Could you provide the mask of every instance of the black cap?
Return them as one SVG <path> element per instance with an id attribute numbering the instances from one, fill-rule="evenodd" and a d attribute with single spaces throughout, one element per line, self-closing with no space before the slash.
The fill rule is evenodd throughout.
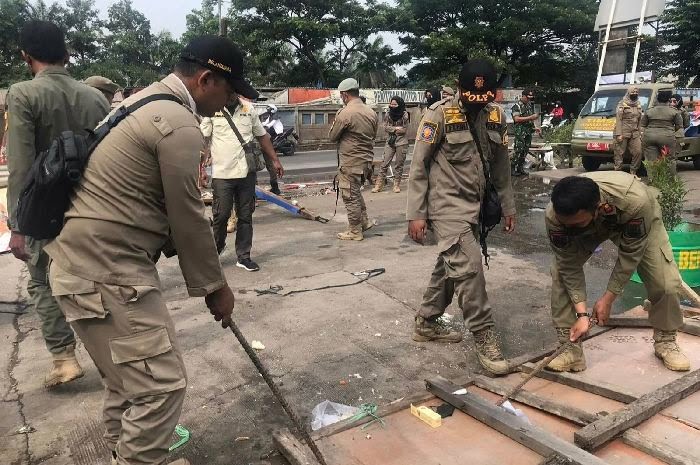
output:
<path id="1" fill-rule="evenodd" d="M 495 100 L 497 87 L 497 72 L 495 67 L 490 61 L 482 59 L 470 60 L 463 65 L 459 77 L 459 85 L 463 92 L 462 97 L 471 103 L 487 103 Z"/>
<path id="2" fill-rule="evenodd" d="M 232 42 L 226 38 L 212 35 L 206 35 L 192 39 L 182 51 L 181 56 L 183 60 L 194 62 L 225 77 L 237 93 L 248 99 L 254 100 L 258 98 L 259 94 L 244 78 L 244 57 L 239 48 Z"/>
<path id="3" fill-rule="evenodd" d="M 534 96 L 534 92 L 532 89 L 528 88 L 527 88 L 522 91 L 522 95 L 527 97 Z"/>

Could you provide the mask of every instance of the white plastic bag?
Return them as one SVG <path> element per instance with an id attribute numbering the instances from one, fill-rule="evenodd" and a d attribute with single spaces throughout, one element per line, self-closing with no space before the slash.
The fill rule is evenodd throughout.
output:
<path id="1" fill-rule="evenodd" d="M 336 403 L 327 400 L 316 405 L 312 411 L 312 418 L 311 427 L 313 431 L 351 417 L 356 414 L 359 410 L 358 408 Z"/>

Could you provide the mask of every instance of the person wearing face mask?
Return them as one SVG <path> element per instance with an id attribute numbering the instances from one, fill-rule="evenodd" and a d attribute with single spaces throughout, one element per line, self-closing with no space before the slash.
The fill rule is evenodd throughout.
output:
<path id="1" fill-rule="evenodd" d="M 683 118 L 680 112 L 673 106 L 668 105 L 672 95 L 672 90 L 660 90 L 657 94 L 657 100 L 658 104 L 648 109 L 646 113 L 641 117 L 640 127 L 645 129 L 642 139 L 643 154 L 646 160 L 652 162 L 663 156 L 669 157 L 672 172 L 676 174 L 676 155 L 680 147 L 680 143 L 684 136 Z"/>
<path id="2" fill-rule="evenodd" d="M 337 234 L 339 240 L 360 241 L 364 239 L 364 231 L 370 229 L 373 225 L 368 216 L 366 205 L 361 192 L 361 188 L 365 181 L 370 175 L 372 162 L 374 155 L 374 141 L 377 131 L 378 123 L 376 113 L 360 99 L 358 82 L 352 78 L 347 78 L 339 84 L 338 90 L 345 106 L 337 113 L 329 134 L 329 141 L 338 144 L 338 170 L 337 179 L 339 191 L 347 210 L 349 227 L 347 231 Z"/>
<path id="3" fill-rule="evenodd" d="M 676 342 L 676 333 L 683 323 L 679 297 L 681 278 L 676 265 L 655 192 L 633 176 L 623 172 L 613 171 L 566 177 L 558 182 L 552 192 L 551 201 L 546 210 L 545 222 L 554 258 L 552 269 L 551 313 L 560 343 L 575 343 L 549 364 L 548 369 L 559 372 L 570 371 L 577 372 L 587 369 L 580 338 L 588 332 L 592 319 L 596 319 L 598 324 L 605 325 L 609 317 L 613 302 L 621 295 L 635 268 L 642 279 L 650 301 L 649 320 L 653 328 L 654 352 L 669 370 L 688 371 L 691 365 Z M 594 303 L 592 315 L 587 313 L 587 293 L 583 267 L 598 246 L 608 239 L 618 247 L 618 257 L 604 294 Z"/>
<path id="4" fill-rule="evenodd" d="M 98 368 L 105 388 L 103 416 L 106 443 L 112 454 L 112 465 L 165 464 L 172 433 L 178 422 L 187 388 L 187 378 L 182 351 L 162 291 L 156 261 L 170 241 L 174 245 L 189 296 L 202 298 L 216 320 L 228 327 L 235 300 L 221 266 L 214 239 L 197 184 L 203 139 L 197 115 L 211 117 L 236 95 L 254 99 L 258 94 L 244 78 L 243 53 L 226 37 L 203 36 L 192 39 L 183 49 L 172 74 L 124 100 L 112 115 L 149 98 L 155 99 L 130 112 L 101 141 L 91 155 L 59 236 L 45 249 L 52 259 L 49 275 L 54 296 Z M 190 465 L 183 457 L 170 464 Z"/>
<path id="5" fill-rule="evenodd" d="M 49 241 L 33 239 L 20 233 L 17 222 L 17 203 L 35 158 L 43 151 L 48 149 L 55 138 L 66 130 L 84 134 L 94 129 L 109 112 L 109 105 L 106 99 L 92 88 L 73 79 L 65 68 L 68 56 L 63 33 L 56 25 L 45 21 L 28 21 L 23 28 L 20 35 L 21 54 L 35 78 L 10 86 L 7 97 L 7 150 L 9 177 L 8 184 L 8 225 L 11 232 L 10 249 L 16 258 L 26 262 L 29 273 L 28 292 L 33 305 L 41 320 L 41 330 L 47 348 L 53 357 L 53 366 L 44 381 L 46 387 L 53 387 L 83 376 L 83 372 L 75 355 L 75 336 L 54 298 L 48 281 L 47 270 L 49 258 L 43 249 Z"/>
<path id="6" fill-rule="evenodd" d="M 669 105 L 677 109 L 681 113 L 683 124 L 683 129 L 690 127 L 690 114 L 686 109 L 683 104 L 683 97 L 679 94 L 672 95 Z"/>
<path id="7" fill-rule="evenodd" d="M 427 106 L 429 107 L 435 103 L 441 100 L 441 93 L 440 89 L 436 88 L 430 88 L 432 89 L 427 89 L 424 94 L 426 101 Z"/>
<path id="8" fill-rule="evenodd" d="M 395 158 L 393 192 L 400 193 L 400 188 L 406 156 L 408 148 L 408 139 L 406 136 L 407 128 L 410 123 L 410 116 L 406 110 L 405 101 L 400 97 L 394 95 L 389 105 L 389 110 L 386 115 L 384 121 L 384 128 L 388 135 L 384 153 L 384 158 L 372 192 L 375 193 L 383 191 L 386 180 L 386 175 L 393 159 Z"/>
<path id="9" fill-rule="evenodd" d="M 251 259 L 251 254 L 253 235 L 253 214 L 255 210 L 255 189 L 257 178 L 255 167 L 248 166 L 244 145 L 257 140 L 267 160 L 278 177 L 283 176 L 284 170 L 272 145 L 270 135 L 261 122 L 252 103 L 234 96 L 230 103 L 212 117 L 203 117 L 200 127 L 205 140 L 206 153 L 211 155 L 212 175 L 213 203 L 212 209 L 214 238 L 220 255 L 224 250 L 228 231 L 228 223 L 235 206 L 236 223 L 235 228 L 236 235 L 235 244 L 237 259 L 236 266 L 250 272 L 259 271 L 259 265 Z M 238 139 L 239 134 L 243 142 Z"/>
<path id="10" fill-rule="evenodd" d="M 530 148 L 532 141 L 532 135 L 536 130 L 534 121 L 539 118 L 539 114 L 535 113 L 533 102 L 534 100 L 534 95 L 533 91 L 529 89 L 524 89 L 520 101 L 513 105 L 512 112 L 514 123 L 515 140 L 514 141 L 514 155 L 512 161 L 512 176 L 519 176 L 528 174 L 524 168 L 525 160 Z"/>
<path id="11" fill-rule="evenodd" d="M 428 108 L 419 125 L 409 177 L 407 203 L 408 234 L 415 242 L 424 243 L 427 229 L 431 229 L 437 238 L 439 255 L 420 308 L 415 316 L 413 341 L 460 342 L 463 334 L 443 326 L 439 320 L 455 296 L 466 326 L 473 333 L 479 362 L 489 372 L 500 375 L 508 373 L 508 365 L 501 352 L 494 327 L 491 308 L 486 291 L 479 239 L 481 205 L 487 182 L 486 172 L 498 192 L 505 221 L 504 230 L 511 233 L 515 225 L 515 206 L 510 175 L 506 116 L 502 108 L 494 103 L 497 85 L 497 73 L 492 63 L 485 60 L 472 60 L 463 65 L 459 76 L 457 96 L 435 103 Z"/>
<path id="12" fill-rule="evenodd" d="M 641 166 L 642 152 L 640 125 L 643 110 L 638 99 L 639 92 L 637 87 L 633 86 L 628 89 L 624 98 L 618 103 L 616 111 L 616 121 L 613 133 L 614 140 L 613 144 L 614 160 L 614 169 L 618 171 L 622 170 L 622 166 L 625 155 L 628 151 L 631 157 L 630 174 L 635 175 Z"/>

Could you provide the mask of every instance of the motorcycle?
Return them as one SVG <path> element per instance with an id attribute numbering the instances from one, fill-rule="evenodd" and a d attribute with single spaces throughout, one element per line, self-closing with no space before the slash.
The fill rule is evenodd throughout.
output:
<path id="1" fill-rule="evenodd" d="M 272 141 L 273 147 L 275 151 L 283 156 L 292 156 L 295 154 L 296 146 L 298 142 L 299 138 L 293 128 L 289 128 L 280 134 L 274 137 Z"/>

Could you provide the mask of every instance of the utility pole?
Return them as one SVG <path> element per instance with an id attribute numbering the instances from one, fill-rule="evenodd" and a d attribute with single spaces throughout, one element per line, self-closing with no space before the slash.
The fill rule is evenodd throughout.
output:
<path id="1" fill-rule="evenodd" d="M 218 3 L 218 7 L 219 29 L 219 35 L 222 36 L 226 36 L 227 34 L 227 27 L 226 20 L 227 19 L 222 16 L 222 6 L 223 0 L 219 0 Z"/>

